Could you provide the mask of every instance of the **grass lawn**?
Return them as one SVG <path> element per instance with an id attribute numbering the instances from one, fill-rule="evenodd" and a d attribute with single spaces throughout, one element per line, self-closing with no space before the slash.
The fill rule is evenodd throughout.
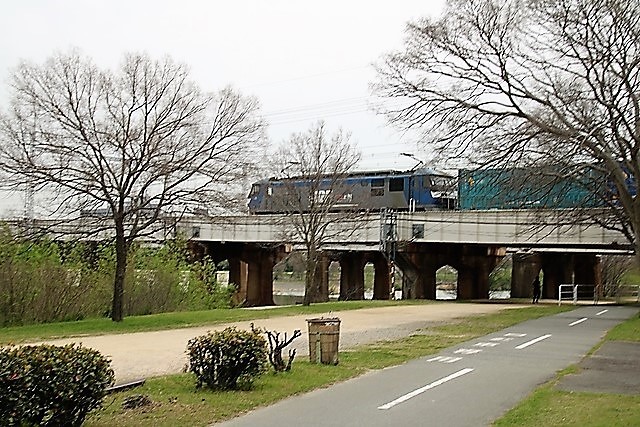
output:
<path id="1" fill-rule="evenodd" d="M 336 367 L 312 364 L 300 358 L 295 361 L 291 372 L 278 374 L 267 373 L 256 382 L 254 389 L 249 391 L 219 392 L 204 389 L 196 390 L 194 377 L 189 374 L 173 375 L 149 379 L 144 386 L 109 396 L 105 402 L 105 409 L 92 414 L 87 421 L 87 426 L 175 426 L 186 425 L 193 426 L 206 425 L 235 416 L 255 408 L 267 405 L 287 397 L 322 387 L 360 375 L 372 369 L 379 369 L 400 364 L 412 359 L 436 353 L 445 348 L 519 323 L 523 321 L 573 309 L 568 306 L 544 305 L 505 310 L 495 314 L 463 318 L 455 323 L 427 329 L 404 339 L 381 342 L 360 347 L 340 354 L 340 362 Z M 145 394 L 154 402 L 151 406 L 130 410 L 122 410 L 122 401 L 130 395 Z"/>
<path id="2" fill-rule="evenodd" d="M 494 424 L 496 426 L 589 426 L 597 427 L 624 426 L 640 426 L 640 396 L 575 392 L 566 392 L 555 389 L 554 383 L 542 386 L 527 399 Z"/>
<path id="3" fill-rule="evenodd" d="M 540 387 L 493 425 L 501 427 L 510 426 L 608 426 L 640 426 L 640 395 L 627 395 L 600 393 L 569 392 L 556 389 L 555 385 L 562 376 L 580 370 L 576 366 L 561 372 L 556 379 Z M 640 316 L 636 316 L 614 328 L 606 335 L 605 340 L 614 340 L 640 342 Z M 631 375 L 638 375 L 638 372 L 630 372 Z"/>
<path id="4" fill-rule="evenodd" d="M 114 322 L 107 318 L 91 319 L 76 321 L 40 324 L 12 327 L 0 328 L 0 344 L 17 343 L 67 337 L 148 331 L 172 329 L 207 325 L 293 315 L 325 313 L 331 311 L 339 311 L 401 305 L 429 304 L 431 302 L 423 300 L 382 301 L 348 301 L 313 304 L 309 306 L 287 306 L 255 310 L 238 308 L 234 309 L 222 309 L 203 311 L 177 312 L 140 316 L 133 316 L 127 317 L 121 322 Z"/>

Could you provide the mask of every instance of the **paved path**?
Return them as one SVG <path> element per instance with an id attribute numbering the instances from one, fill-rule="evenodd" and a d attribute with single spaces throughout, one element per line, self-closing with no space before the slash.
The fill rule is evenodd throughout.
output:
<path id="1" fill-rule="evenodd" d="M 248 427 L 252 426 L 277 427 L 303 424 L 308 427 L 408 426 L 473 427 L 488 425 L 541 384 L 553 377 L 557 371 L 579 361 L 602 337 L 607 330 L 637 313 L 638 308 L 589 306 L 556 315 L 529 321 L 447 349 L 438 354 L 414 360 L 392 368 L 379 370 L 333 386 L 290 398 L 229 421 L 220 423 L 220 427 Z M 638 375 L 632 371 L 627 371 L 627 375 Z"/>
<path id="2" fill-rule="evenodd" d="M 116 384 L 138 379 L 180 372 L 186 364 L 186 347 L 189 339 L 204 334 L 210 330 L 221 330 L 228 326 L 235 326 L 249 330 L 251 321 L 227 324 L 152 332 L 107 335 L 55 340 L 47 343 L 59 345 L 75 342 L 98 350 L 111 358 L 113 368 L 116 374 Z M 484 304 L 444 302 L 424 305 L 387 307 L 325 313 L 323 317 L 337 317 L 341 319 L 340 349 L 344 349 L 365 343 L 386 339 L 394 339 L 409 335 L 418 329 L 464 316 L 493 313 L 506 308 L 514 308 L 519 306 L 493 303 Z M 293 343 L 300 357 L 308 354 L 307 319 L 309 315 L 293 316 L 254 320 L 255 326 L 277 331 L 290 333 L 299 328 L 304 334 Z M 322 317 L 322 313 L 312 317 Z"/>

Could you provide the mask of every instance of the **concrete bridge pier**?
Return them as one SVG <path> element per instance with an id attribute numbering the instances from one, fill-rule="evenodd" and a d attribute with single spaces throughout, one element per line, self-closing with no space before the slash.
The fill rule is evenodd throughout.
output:
<path id="1" fill-rule="evenodd" d="M 602 271 L 601 258 L 593 254 L 576 254 L 574 257 L 574 283 L 580 285 L 595 285 L 592 287 L 588 287 L 578 288 L 578 297 L 582 299 L 589 298 L 593 298 L 594 294 L 601 296 L 602 294 Z"/>
<path id="2" fill-rule="evenodd" d="M 558 288 L 560 284 L 569 284 L 573 283 L 573 277 L 574 267 L 572 254 L 550 253 L 542 253 L 542 260 L 543 279 L 542 286 L 542 298 L 547 299 L 558 299 Z"/>
<path id="3" fill-rule="evenodd" d="M 228 259 L 229 267 L 229 277 L 228 282 L 235 285 L 237 289 L 233 296 L 233 300 L 234 304 L 242 304 L 246 301 L 248 293 L 248 264 L 240 259 L 239 257 L 232 257 Z"/>
<path id="4" fill-rule="evenodd" d="M 255 244 L 233 243 L 228 244 L 213 242 L 206 244 L 194 244 L 190 249 L 194 259 L 202 259 L 208 255 L 215 263 L 224 260 L 229 260 L 229 283 L 232 283 L 238 288 L 233 298 L 236 303 L 246 306 L 255 306 L 274 305 L 273 296 L 273 267 L 287 255 L 290 249 L 287 245 L 271 246 L 264 246 Z"/>
<path id="5" fill-rule="evenodd" d="M 274 305 L 273 296 L 273 267 L 285 257 L 287 252 L 285 251 L 284 246 L 279 246 L 275 248 L 266 248 L 253 245 L 246 245 L 241 256 L 241 262 L 247 265 L 246 281 L 241 280 L 238 292 L 240 298 L 244 297 L 244 306 L 257 306 Z"/>
<path id="6" fill-rule="evenodd" d="M 365 252 L 344 252 L 339 255 L 339 262 L 341 270 L 340 277 L 340 294 L 339 299 L 344 301 L 347 300 L 364 300 L 364 267 L 366 264 Z"/>
<path id="7" fill-rule="evenodd" d="M 495 246 L 447 244 L 430 244 L 426 245 L 414 244 L 397 254 L 397 264 L 402 270 L 406 278 L 406 285 L 403 289 L 403 298 L 430 299 L 436 300 L 436 273 L 439 268 L 446 265 L 450 265 L 458 271 L 457 292 L 457 299 L 465 300 L 472 299 L 484 299 L 489 297 L 489 275 L 506 253 L 505 248 Z"/>
<path id="8" fill-rule="evenodd" d="M 518 253 L 513 256 L 513 263 L 511 287 L 511 298 L 532 298 L 532 285 L 535 277 L 542 270 L 543 274 L 542 289 L 542 298 L 549 299 L 558 299 L 558 285 L 563 284 L 594 285 L 594 288 L 579 288 L 579 298 L 593 298 L 594 291 L 600 293 L 601 285 L 601 274 L 600 258 L 594 254 L 553 253 L 548 252 L 544 253 Z"/>
<path id="9" fill-rule="evenodd" d="M 391 298 L 391 267 L 389 262 L 381 252 L 375 252 L 371 254 L 370 260 L 373 264 L 374 268 L 373 299 L 376 300 L 387 300 Z"/>
<path id="10" fill-rule="evenodd" d="M 540 272 L 542 268 L 542 259 L 539 253 L 520 252 L 513 255 L 512 259 L 511 294 L 512 298 L 533 298 L 533 283 L 534 279 Z"/>
<path id="11" fill-rule="evenodd" d="M 459 259 L 458 270 L 457 299 L 463 300 L 476 299 L 489 299 L 489 275 L 505 255 L 506 253 L 505 249 L 500 247 L 472 246 L 464 246 L 462 249 L 463 254 Z"/>
<path id="12" fill-rule="evenodd" d="M 433 250 L 425 245 L 413 245 L 408 246 L 405 251 L 396 253 L 396 263 L 403 273 L 404 277 L 402 295 L 402 299 L 436 299 L 436 272 L 439 267 L 436 257 Z"/>

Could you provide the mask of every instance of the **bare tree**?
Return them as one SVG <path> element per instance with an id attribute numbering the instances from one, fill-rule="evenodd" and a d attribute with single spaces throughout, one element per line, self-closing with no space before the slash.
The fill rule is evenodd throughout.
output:
<path id="1" fill-rule="evenodd" d="M 288 339 L 286 331 L 281 339 L 280 332 L 266 330 L 266 334 L 268 338 L 269 348 L 268 358 L 276 373 L 284 371 L 290 371 L 294 359 L 296 354 L 296 349 L 290 349 L 288 352 L 288 361 L 285 363 L 282 356 L 282 351 L 294 341 L 294 340 L 302 335 L 300 330 L 294 330 L 293 334 Z"/>
<path id="2" fill-rule="evenodd" d="M 5 173 L 4 184 L 13 189 L 34 189 L 51 195 L 52 215 L 66 219 L 96 217 L 102 221 L 103 227 L 93 228 L 93 234 L 108 230 L 114 237 L 117 257 L 111 316 L 114 321 L 122 321 L 124 284 L 128 252 L 135 239 L 153 234 L 166 214 L 179 215 L 188 209 L 225 203 L 224 185 L 237 180 L 252 158 L 251 152 L 263 138 L 263 121 L 257 116 L 258 104 L 255 99 L 243 97 L 227 87 L 215 94 L 204 93 L 190 80 L 187 68 L 168 59 L 154 61 L 145 55 L 127 54 L 120 68 L 115 72 L 100 69 L 87 58 L 73 52 L 54 56 L 41 65 L 23 63 L 14 72 L 12 82 L 12 103 L 10 111 L 0 117 L 0 169 Z"/>
<path id="3" fill-rule="evenodd" d="M 285 213 L 286 219 L 294 231 L 294 240 L 301 240 L 305 247 L 305 259 L 306 263 L 304 305 L 315 302 L 320 294 L 316 277 L 316 272 L 323 245 L 339 236 L 345 240 L 354 228 L 339 226 L 352 221 L 354 225 L 362 213 L 355 210 L 351 198 L 353 194 L 345 179 L 359 161 L 360 155 L 349 142 L 349 136 L 342 131 L 338 131 L 331 137 L 327 137 L 324 123 L 320 122 L 306 132 L 292 135 L 280 152 L 278 158 L 281 173 L 286 175 L 279 188 L 273 189 L 274 205 L 277 211 Z"/>
<path id="4" fill-rule="evenodd" d="M 603 293 L 605 297 L 617 296 L 624 277 L 633 267 L 633 258 L 631 257 L 620 255 L 607 255 L 601 257 L 602 277 Z"/>
<path id="5" fill-rule="evenodd" d="M 407 26 L 404 50 L 389 54 L 379 66 L 379 80 L 375 86 L 380 95 L 394 100 L 385 111 L 392 121 L 405 128 L 422 129 L 430 148 L 447 159 L 464 157 L 480 166 L 525 166 L 539 174 L 542 166 L 559 179 L 573 179 L 596 194 L 602 204 L 608 204 L 613 218 L 601 216 L 592 219 L 624 232 L 631 244 L 640 245 L 640 199 L 635 197 L 640 180 L 640 54 L 637 42 L 640 38 L 640 2 L 620 0 L 450 0 L 442 17 L 435 20 L 422 19 Z"/>

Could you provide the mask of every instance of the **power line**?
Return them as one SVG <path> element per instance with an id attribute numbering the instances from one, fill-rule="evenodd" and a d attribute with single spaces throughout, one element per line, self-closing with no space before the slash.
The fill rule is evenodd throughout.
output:
<path id="1" fill-rule="evenodd" d="M 317 120 L 326 117 L 331 117 L 366 112 L 370 112 L 375 114 L 375 109 L 379 109 L 383 106 L 387 108 L 394 107 L 390 103 L 384 102 L 373 102 L 371 97 L 360 97 L 358 98 L 349 98 L 342 100 L 331 101 L 323 103 L 308 105 L 300 107 L 293 107 L 273 112 L 268 112 L 263 115 L 273 125 L 278 125 L 304 121 Z"/>
<path id="2" fill-rule="evenodd" d="M 368 65 L 363 65 L 345 68 L 343 69 L 333 70 L 321 73 L 312 74 L 308 75 L 295 77 L 287 79 L 271 81 L 272 82 L 266 82 L 247 85 L 242 87 L 245 88 L 258 87 L 278 85 L 285 83 L 302 80 L 306 80 L 333 74 L 339 74 L 347 72 L 361 69 L 365 69 L 371 66 L 367 64 Z"/>

